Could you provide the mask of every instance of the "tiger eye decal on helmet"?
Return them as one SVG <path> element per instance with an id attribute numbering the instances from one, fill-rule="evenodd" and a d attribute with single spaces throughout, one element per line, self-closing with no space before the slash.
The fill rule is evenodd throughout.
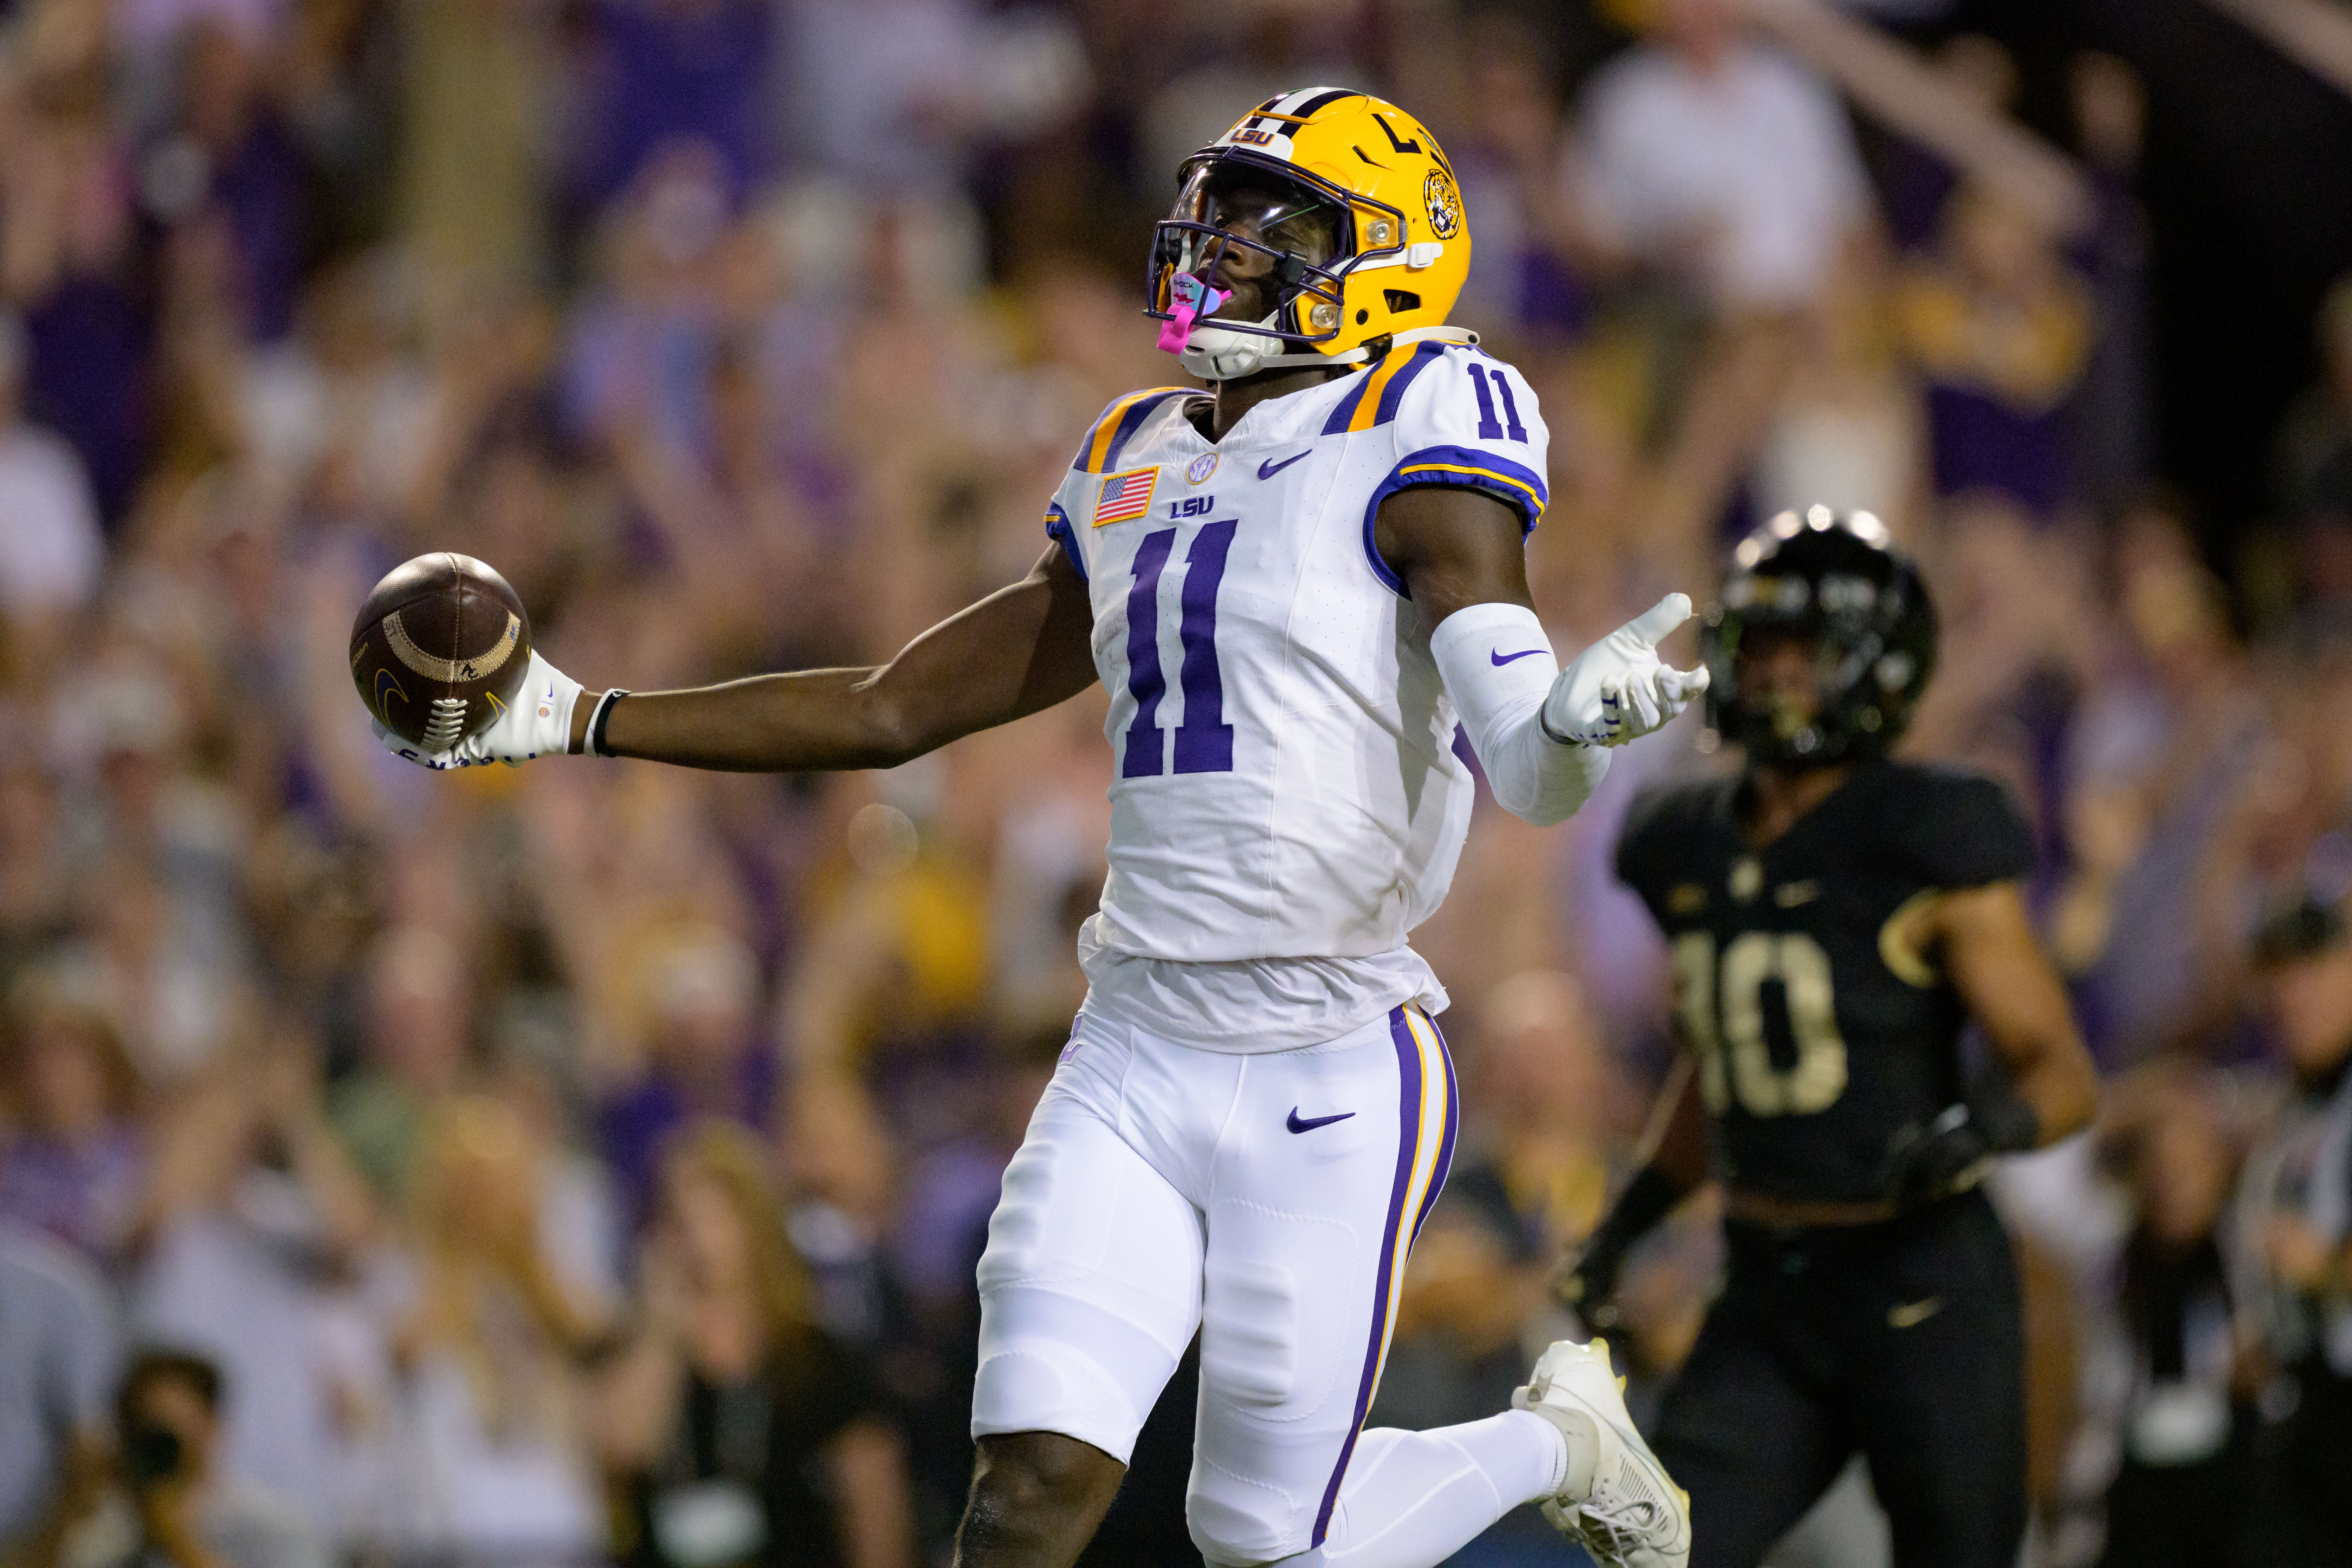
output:
<path id="1" fill-rule="evenodd" d="M 1188 276 L 1233 298 L 1162 338 L 1191 371 L 1210 379 L 1231 379 L 1281 363 L 1361 363 L 1379 356 L 1396 337 L 1454 335 L 1444 324 L 1467 276 L 1472 240 L 1458 186 L 1434 136 L 1412 116 L 1390 102 L 1345 89 L 1312 88 L 1269 98 L 1183 163 L 1175 206 L 1157 226 L 1147 272 L 1147 315 L 1171 321 L 1199 291 L 1177 287 Z"/>

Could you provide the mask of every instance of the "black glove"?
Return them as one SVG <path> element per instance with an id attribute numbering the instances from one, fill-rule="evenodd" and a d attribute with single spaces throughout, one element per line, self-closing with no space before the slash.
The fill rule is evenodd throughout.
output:
<path id="1" fill-rule="evenodd" d="M 1883 1189 L 1898 1208 L 1909 1209 L 1974 1187 L 1982 1178 L 1993 1155 L 2030 1149 L 2039 1144 L 2039 1117 L 2031 1107 L 2018 1100 L 2005 1100 L 1979 1108 L 1955 1103 L 1927 1123 L 1909 1122 L 1889 1142 Z"/>
<path id="2" fill-rule="evenodd" d="M 1623 1261 L 1635 1245 L 1677 1205 L 1683 1194 L 1653 1167 L 1644 1166 L 1580 1247 L 1570 1256 L 1553 1279 L 1552 1289 L 1557 1300 L 1576 1312 L 1588 1327 L 1597 1330 L 1613 1329 L 1618 1320 L 1614 1299 Z"/>

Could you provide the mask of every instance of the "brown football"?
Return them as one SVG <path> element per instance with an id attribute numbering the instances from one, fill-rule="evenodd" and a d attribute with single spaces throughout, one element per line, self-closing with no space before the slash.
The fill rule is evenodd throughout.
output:
<path id="1" fill-rule="evenodd" d="M 351 634 L 351 672 L 368 710 L 393 733 L 428 752 L 444 751 L 494 721 L 509 707 L 528 672 L 531 637 L 520 600 L 508 583 L 488 564 L 464 554 L 436 552 L 413 558 L 383 578 L 361 609 Z"/>

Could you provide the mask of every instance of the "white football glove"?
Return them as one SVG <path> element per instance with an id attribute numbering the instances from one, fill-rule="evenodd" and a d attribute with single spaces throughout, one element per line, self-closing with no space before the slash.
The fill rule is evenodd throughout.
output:
<path id="1" fill-rule="evenodd" d="M 544 755 L 567 754 L 573 710 L 583 690 L 582 684 L 558 670 L 534 649 L 530 652 L 526 681 L 517 689 L 514 703 L 491 724 L 446 751 L 428 753 L 389 731 L 373 717 L 370 722 L 381 744 L 395 757 L 435 770 L 478 766 L 499 762 L 513 765 Z"/>
<path id="2" fill-rule="evenodd" d="M 1675 669 L 1659 659 L 1654 646 L 1690 617 L 1693 605 L 1686 595 L 1674 593 L 1639 617 L 1585 649 L 1559 674 L 1541 709 L 1541 723 L 1553 739 L 1573 743 L 1613 747 L 1654 731 L 1679 715 L 1709 684 L 1705 666 L 1687 671 Z"/>

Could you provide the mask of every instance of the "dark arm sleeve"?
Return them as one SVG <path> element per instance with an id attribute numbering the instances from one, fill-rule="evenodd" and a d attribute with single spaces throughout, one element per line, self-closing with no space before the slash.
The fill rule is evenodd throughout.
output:
<path id="1" fill-rule="evenodd" d="M 1928 886 L 1955 889 L 1973 888 L 2021 878 L 2032 872 L 2038 858 L 2032 829 L 2009 793 L 1991 778 L 1952 771 L 1922 769 L 1907 800 L 1894 813 L 1894 829 L 1905 857 Z"/>

